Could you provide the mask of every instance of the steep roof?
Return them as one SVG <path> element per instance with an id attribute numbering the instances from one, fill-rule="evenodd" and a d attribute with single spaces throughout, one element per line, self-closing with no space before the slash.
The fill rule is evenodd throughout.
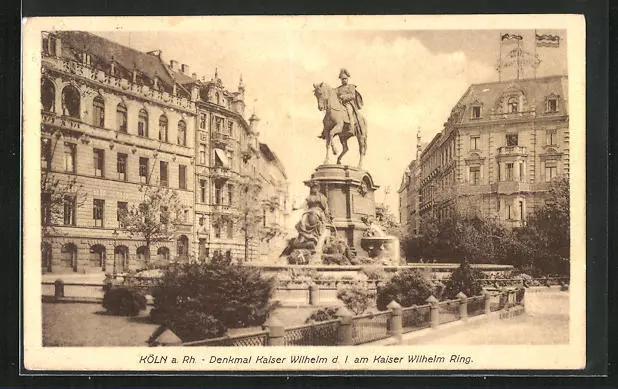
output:
<path id="1" fill-rule="evenodd" d="M 124 78 L 131 79 L 133 69 L 135 68 L 151 83 L 155 75 L 158 77 L 162 88 L 166 91 L 171 92 L 173 83 L 172 77 L 166 68 L 160 57 L 160 51 L 154 53 L 145 53 L 119 44 L 88 32 L 80 31 L 60 31 L 56 33 L 60 38 L 62 46 L 62 57 L 72 60 L 80 61 L 79 55 L 85 51 L 91 56 L 91 62 L 94 67 L 104 70 L 109 70 L 113 56 L 118 74 Z"/>
<path id="2" fill-rule="evenodd" d="M 500 113 L 500 104 L 503 96 L 514 94 L 523 94 L 525 101 L 522 111 L 530 111 L 533 105 L 534 106 L 538 117 L 546 114 L 545 110 L 546 98 L 553 94 L 559 96 L 560 104 L 560 111 L 564 113 L 568 113 L 568 97 L 567 76 L 563 75 L 536 78 L 474 84 L 471 85 L 461 98 L 453 111 L 463 107 L 465 110 L 457 122 L 462 123 L 475 122 L 480 119 L 473 119 L 470 113 L 470 107 L 474 105 L 480 104 L 482 108 L 481 120 L 494 113 Z"/>
<path id="3" fill-rule="evenodd" d="M 270 163 L 274 163 L 281 172 L 285 179 L 287 179 L 287 175 L 284 167 L 277 156 L 276 155 L 268 145 L 264 143 L 259 143 L 259 145 L 260 151 L 263 157 Z"/>

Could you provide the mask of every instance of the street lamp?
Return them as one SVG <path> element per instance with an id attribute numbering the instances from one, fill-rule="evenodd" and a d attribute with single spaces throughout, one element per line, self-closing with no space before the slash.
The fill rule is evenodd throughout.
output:
<path id="1" fill-rule="evenodd" d="M 113 266 L 113 279 L 117 278 L 116 277 L 117 270 L 116 265 L 117 250 L 116 245 L 117 242 L 116 242 L 118 234 L 118 232 L 115 228 L 112 234 L 114 237 L 114 247 Z"/>

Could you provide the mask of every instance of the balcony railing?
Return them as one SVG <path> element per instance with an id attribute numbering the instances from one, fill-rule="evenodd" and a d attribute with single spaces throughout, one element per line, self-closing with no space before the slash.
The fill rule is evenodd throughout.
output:
<path id="1" fill-rule="evenodd" d="M 526 147 L 520 146 L 503 146 L 498 149 L 499 153 L 500 156 L 504 156 L 523 155 L 527 155 L 527 152 Z"/>
<path id="2" fill-rule="evenodd" d="M 230 136 L 231 135 L 220 132 L 213 132 L 212 135 L 212 140 L 215 145 L 225 146 L 230 144 L 233 140 Z"/>

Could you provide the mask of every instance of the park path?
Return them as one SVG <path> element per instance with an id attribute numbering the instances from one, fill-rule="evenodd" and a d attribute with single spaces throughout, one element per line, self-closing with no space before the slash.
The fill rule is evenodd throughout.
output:
<path id="1" fill-rule="evenodd" d="M 507 319 L 489 321 L 434 338 L 430 337 L 416 340 L 412 339 L 406 344 L 425 345 L 518 345 L 567 344 L 569 340 L 569 292 L 561 292 L 556 289 L 550 289 L 534 293 L 527 293 L 525 298 L 526 312 L 521 315 Z"/>

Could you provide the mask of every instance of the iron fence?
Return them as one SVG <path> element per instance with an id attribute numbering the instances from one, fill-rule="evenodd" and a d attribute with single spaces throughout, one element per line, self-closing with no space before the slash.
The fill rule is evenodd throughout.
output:
<path id="1" fill-rule="evenodd" d="M 459 320 L 460 318 L 460 306 L 461 304 L 459 300 L 449 300 L 438 303 L 439 315 L 439 323 L 443 324 Z"/>
<path id="2" fill-rule="evenodd" d="M 337 345 L 338 330 L 340 321 L 336 319 L 327 321 L 314 323 L 290 328 L 286 328 L 284 336 L 284 345 L 326 346 Z"/>
<path id="3" fill-rule="evenodd" d="M 429 304 L 421 306 L 415 306 L 406 308 L 402 308 L 402 332 L 405 333 L 422 329 L 427 328 L 431 326 L 431 308 Z"/>
<path id="4" fill-rule="evenodd" d="M 467 299 L 467 312 L 469 317 L 472 317 L 484 314 L 485 310 L 485 303 L 486 299 L 485 296 L 475 296 Z"/>
<path id="5" fill-rule="evenodd" d="M 389 310 L 375 314 L 370 314 L 354 317 L 352 320 L 353 344 L 357 345 L 386 338 L 390 336 L 389 320 L 391 314 Z"/>
<path id="6" fill-rule="evenodd" d="M 239 347 L 262 346 L 266 346 L 268 343 L 268 331 L 259 331 L 257 332 L 245 334 L 215 338 L 183 343 L 182 346 L 235 346 Z"/>

